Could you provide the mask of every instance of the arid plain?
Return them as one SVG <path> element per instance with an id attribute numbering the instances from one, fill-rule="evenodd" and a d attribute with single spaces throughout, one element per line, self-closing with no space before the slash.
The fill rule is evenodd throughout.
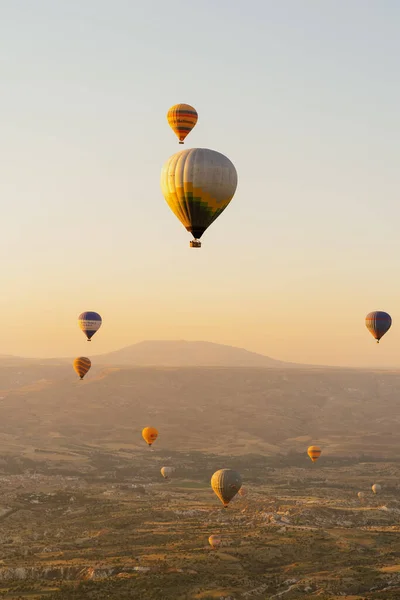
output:
<path id="1" fill-rule="evenodd" d="M 32 360 L 0 356 L 0 477 L 2 493 L 0 508 L 0 597 L 57 600 L 148 598 L 153 599 L 327 598 L 370 599 L 400 598 L 400 510 L 399 413 L 400 373 L 303 366 L 282 363 L 238 349 L 201 343 L 149 342 L 93 359 L 93 367 L 83 382 L 77 379 L 68 360 Z M 225 511 L 209 486 L 212 473 L 225 466 L 240 471 L 246 496 L 236 497 Z M 161 434 L 151 450 L 140 437 L 145 425 L 157 426 Z M 319 461 L 313 465 L 305 453 L 309 444 L 318 443 L 324 451 Z M 224 544 L 217 552 L 208 546 L 208 535 L 221 534 Z M 176 466 L 175 476 L 170 482 L 161 479 L 161 466 Z M 371 490 L 372 483 L 381 483 L 382 492 L 375 496 Z M 356 497 L 359 491 L 366 492 L 362 502 Z"/>

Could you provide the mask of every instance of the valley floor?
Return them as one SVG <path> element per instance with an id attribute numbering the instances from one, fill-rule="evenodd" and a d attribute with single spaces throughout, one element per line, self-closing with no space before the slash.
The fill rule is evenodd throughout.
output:
<path id="1" fill-rule="evenodd" d="M 222 457 L 192 453 L 131 452 L 123 450 L 92 456 L 92 469 L 67 475 L 64 463 L 39 462 L 36 472 L 6 473 L 0 476 L 1 500 L 0 521 L 0 598 L 37 600 L 138 599 L 152 600 L 217 599 L 245 599 L 346 598 L 350 600 L 400 598 L 400 492 L 398 488 L 400 465 L 394 462 L 324 462 L 294 466 L 262 457 Z M 237 496 L 225 511 L 209 487 L 209 478 L 213 471 L 228 466 L 236 468 L 243 474 L 245 497 Z M 162 480 L 159 470 L 163 464 L 174 464 L 177 468 L 175 480 Z M 222 535 L 223 547 L 213 551 L 207 542 L 210 534 Z M 377 497 L 370 491 L 373 482 L 381 483 L 383 492 Z M 362 504 L 356 495 L 359 490 L 366 492 Z"/>

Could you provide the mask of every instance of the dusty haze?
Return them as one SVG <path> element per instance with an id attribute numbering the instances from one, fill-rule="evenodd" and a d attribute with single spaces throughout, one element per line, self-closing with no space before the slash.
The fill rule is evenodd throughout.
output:
<path id="1" fill-rule="evenodd" d="M 125 444 L 132 448 L 142 448 L 141 429 L 147 425 L 154 425 L 161 431 L 157 446 L 164 449 L 188 448 L 219 453 L 259 453 L 276 454 L 292 451 L 304 452 L 308 444 L 314 442 L 324 446 L 324 455 L 352 455 L 369 452 L 380 456 L 397 453 L 396 434 L 398 425 L 398 398 L 400 391 L 400 373 L 289 365 L 240 349 L 201 343 L 171 342 L 144 342 L 104 356 L 92 357 L 93 367 L 84 380 L 79 382 L 68 360 L 38 361 L 4 356 L 0 361 L 1 441 L 4 451 L 17 450 L 30 454 L 36 447 L 68 449 L 78 442 L 103 447 Z"/>

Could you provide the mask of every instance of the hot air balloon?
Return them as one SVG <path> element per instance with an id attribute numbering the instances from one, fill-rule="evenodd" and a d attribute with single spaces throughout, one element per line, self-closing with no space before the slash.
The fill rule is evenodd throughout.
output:
<path id="1" fill-rule="evenodd" d="M 317 461 L 320 456 L 322 452 L 320 448 L 317 446 L 310 446 L 307 451 L 308 454 L 313 463 Z"/>
<path id="2" fill-rule="evenodd" d="M 161 189 L 167 203 L 172 211 L 194 238 L 190 243 L 190 247 L 201 247 L 200 239 L 204 232 L 223 211 L 228 205 L 235 193 L 237 185 L 237 172 L 231 161 L 221 153 L 200 147 L 179 152 L 169 158 L 162 168 L 161 179 Z"/>
<path id="3" fill-rule="evenodd" d="M 242 480 L 239 473 L 230 469 L 221 469 L 214 473 L 211 479 L 211 487 L 226 508 L 231 500 L 233 499 L 240 489 L 242 485 Z"/>
<path id="4" fill-rule="evenodd" d="M 170 108 L 167 114 L 167 119 L 170 126 L 179 139 L 179 144 L 184 144 L 184 141 L 187 136 L 196 125 L 198 118 L 197 111 L 191 106 L 187 104 L 176 104 Z"/>
<path id="5" fill-rule="evenodd" d="M 361 491 L 357 493 L 357 495 L 360 500 L 363 500 L 365 496 L 365 493 Z"/>
<path id="6" fill-rule="evenodd" d="M 170 466 L 166 466 L 161 468 L 161 472 L 162 476 L 166 479 L 168 479 L 171 477 L 175 470 L 175 468 Z"/>
<path id="7" fill-rule="evenodd" d="M 213 549 L 219 549 L 217 548 L 221 545 L 222 541 L 221 537 L 217 535 L 211 535 L 208 539 L 209 543 Z"/>
<path id="8" fill-rule="evenodd" d="M 101 326 L 102 322 L 102 318 L 98 313 L 90 311 L 80 313 L 78 320 L 79 326 L 86 336 L 88 341 L 91 341 L 92 336 L 96 333 Z"/>
<path id="9" fill-rule="evenodd" d="M 85 357 L 77 357 L 73 362 L 73 367 L 76 372 L 79 376 L 82 381 L 83 378 L 90 369 L 91 367 L 91 362 L 89 358 Z"/>
<path id="10" fill-rule="evenodd" d="M 372 490 L 374 494 L 378 494 L 381 490 L 381 485 L 379 484 L 373 484 L 372 486 Z"/>
<path id="11" fill-rule="evenodd" d="M 145 427 L 142 432 L 142 436 L 149 446 L 150 446 L 154 443 L 158 436 L 158 430 L 153 427 Z"/>
<path id="12" fill-rule="evenodd" d="M 370 313 L 366 316 L 365 323 L 367 328 L 373 336 L 377 341 L 377 343 L 390 328 L 392 323 L 392 318 L 388 313 L 381 311 L 375 311 Z"/>

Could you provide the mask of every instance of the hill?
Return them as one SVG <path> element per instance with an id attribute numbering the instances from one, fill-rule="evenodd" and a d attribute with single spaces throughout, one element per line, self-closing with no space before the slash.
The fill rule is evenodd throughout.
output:
<path id="1" fill-rule="evenodd" d="M 2 369 L 0 373 L 1 397 L 0 445 L 4 451 L 31 451 L 35 448 L 67 449 L 81 444 L 101 448 L 142 448 L 141 429 L 147 425 L 155 425 L 160 431 L 157 450 L 190 450 L 226 454 L 254 454 L 273 455 L 304 451 L 309 442 L 322 443 L 324 454 L 351 457 L 371 453 L 377 457 L 398 456 L 398 399 L 400 391 L 400 374 L 396 372 L 373 373 L 359 370 L 318 369 L 196 368 L 148 368 L 94 368 L 82 382 L 78 380 L 69 366 L 30 367 L 29 378 L 25 378 L 25 369 Z"/>
<path id="2" fill-rule="evenodd" d="M 93 357 L 98 364 L 109 365 L 150 366 L 172 366 L 176 367 L 191 366 L 203 366 L 210 367 L 214 366 L 237 367 L 264 367 L 269 368 L 298 366 L 291 363 L 287 363 L 256 353 L 240 348 L 219 344 L 201 341 L 144 341 L 113 352 Z"/>

